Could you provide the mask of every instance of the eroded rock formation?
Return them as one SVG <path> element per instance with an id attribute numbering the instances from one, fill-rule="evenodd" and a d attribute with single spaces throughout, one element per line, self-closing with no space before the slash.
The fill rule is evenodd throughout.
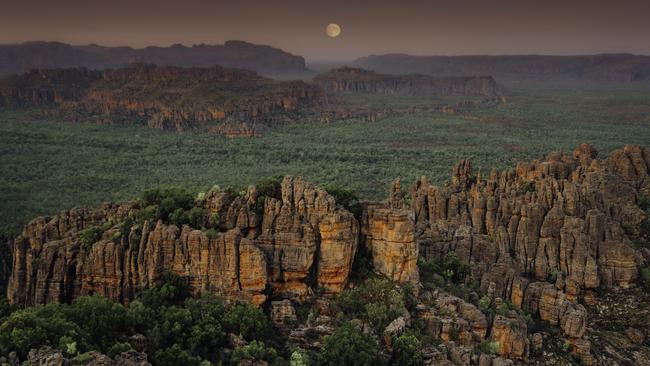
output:
<path id="1" fill-rule="evenodd" d="M 303 108 L 315 100 L 319 93 L 317 88 L 300 81 L 277 81 L 259 76 L 255 72 L 214 66 L 207 68 L 185 68 L 165 66 L 135 64 L 125 68 L 100 71 L 81 68 L 69 69 L 33 70 L 24 74 L 10 77 L 0 82 L 0 104 L 25 107 L 38 106 L 54 108 L 49 113 L 73 121 L 94 121 L 100 123 L 141 123 L 153 128 L 179 131 L 197 128 L 229 135 L 254 135 L 257 126 L 281 124 L 293 121 L 304 114 Z"/>
<path id="2" fill-rule="evenodd" d="M 219 218 L 220 231 L 211 238 L 204 232 L 185 225 L 181 228 L 160 221 L 156 223 L 148 222 L 130 227 L 128 234 L 122 234 L 124 219 L 135 216 L 141 208 L 137 204 L 107 205 L 98 210 L 77 209 L 65 212 L 52 218 L 40 218 L 32 221 L 15 241 L 14 260 L 8 292 L 9 300 L 14 303 L 29 305 L 54 302 L 69 302 L 76 296 L 97 293 L 117 301 L 128 302 L 138 288 L 152 286 L 166 270 L 170 270 L 187 279 L 193 293 L 208 292 L 261 304 L 268 298 L 304 298 L 317 287 L 330 294 L 339 293 L 347 283 L 358 242 L 358 223 L 352 214 L 337 206 L 334 198 L 325 191 L 298 178 L 284 177 L 278 197 L 258 197 L 255 187 L 250 187 L 244 197 L 237 197 L 225 192 L 211 191 L 205 199 L 204 209 Z M 84 245 L 79 234 L 83 229 L 105 224 L 111 228 L 103 232 L 101 239 L 89 245 Z"/>
<path id="3" fill-rule="evenodd" d="M 486 180 L 479 174 L 473 177 L 471 162 L 462 161 L 454 167 L 450 186 L 435 187 L 422 177 L 411 190 L 417 238 L 423 257 L 440 260 L 452 250 L 471 270 L 471 277 L 480 282 L 481 291 L 489 296 L 507 299 L 517 308 L 521 308 L 562 329 L 568 338 L 582 349 L 589 349 L 582 339 L 587 325 L 587 310 L 578 302 L 593 303 L 599 287 L 615 287 L 626 288 L 634 285 L 638 267 L 643 261 L 623 228 L 639 225 L 646 216 L 636 205 L 637 195 L 649 191 L 650 152 L 638 146 L 626 146 L 603 161 L 596 160 L 596 151 L 588 145 L 582 145 L 571 154 L 552 153 L 544 160 L 518 164 L 515 170 L 499 172 L 493 171 Z M 497 339 L 513 330 L 499 330 L 496 336 L 493 329 L 493 338 Z"/>
<path id="4" fill-rule="evenodd" d="M 627 146 L 601 161 L 592 147 L 583 144 L 571 154 L 551 153 L 545 159 L 519 164 L 515 169 L 474 176 L 471 161 L 463 160 L 453 167 L 450 183 L 442 187 L 435 186 L 422 176 L 411 189 L 409 205 L 399 180 L 395 181 L 385 202 L 363 202 L 360 225 L 351 213 L 337 205 L 332 195 L 300 178 L 285 177 L 278 186 L 262 193 L 253 185 L 239 195 L 211 189 L 199 203 L 205 219 L 215 221 L 213 233 L 163 222 L 143 222 L 127 227 L 122 223 L 144 211 L 139 203 L 107 204 L 96 210 L 74 209 L 51 218 L 39 218 L 28 224 L 13 244 L 13 261 L 8 292 L 10 302 L 27 305 L 70 301 L 77 296 L 95 293 L 127 303 L 139 288 L 153 285 L 167 269 L 184 277 L 194 293 L 213 292 L 231 299 L 261 304 L 270 301 L 270 316 L 292 344 L 315 351 L 334 329 L 328 305 L 318 305 L 322 298 L 309 296 L 317 292 L 332 296 L 346 288 L 359 244 L 370 257 L 374 271 L 396 282 L 419 284 L 418 258 L 442 264 L 452 251 L 469 270 L 463 286 L 470 290 L 456 297 L 429 283 L 419 289 L 418 302 L 376 335 L 389 352 L 393 341 L 413 323 L 442 344 L 439 348 L 422 350 L 427 362 L 438 363 L 501 365 L 530 361 L 546 342 L 555 342 L 547 332 L 531 334 L 538 321 L 558 328 L 555 337 L 586 365 L 616 358 L 592 352 L 590 311 L 599 305 L 599 296 L 608 291 L 621 291 L 637 286 L 638 268 L 647 261 L 631 243 L 637 229 L 648 217 L 639 207 L 641 196 L 650 194 L 650 151 L 638 146 Z M 295 305 L 309 299 L 314 305 L 311 320 L 297 326 Z M 101 238 L 85 244 L 79 234 L 83 229 L 105 225 Z M 626 332 L 632 347 L 650 336 L 630 328 Z M 596 320 L 604 322 L 602 308 Z"/>

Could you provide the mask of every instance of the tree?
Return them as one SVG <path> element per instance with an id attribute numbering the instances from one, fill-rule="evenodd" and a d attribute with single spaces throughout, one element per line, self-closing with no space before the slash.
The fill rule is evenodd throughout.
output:
<path id="1" fill-rule="evenodd" d="M 188 341 L 189 347 L 193 354 L 198 355 L 205 359 L 213 358 L 218 350 L 226 343 L 226 334 L 223 328 L 222 321 L 224 314 L 223 302 L 218 298 L 212 295 L 204 295 L 198 298 L 188 298 L 185 303 L 185 307 L 190 313 L 193 324 Z"/>
<path id="2" fill-rule="evenodd" d="M 64 312 L 67 318 L 79 326 L 82 342 L 83 349 L 96 349 L 105 352 L 112 346 L 119 335 L 129 331 L 130 325 L 128 321 L 126 309 L 121 305 L 98 295 L 86 296 L 77 298 L 70 306 L 64 308 Z"/>
<path id="3" fill-rule="evenodd" d="M 224 320 L 225 325 L 228 332 L 239 334 L 247 340 L 264 340 L 270 328 L 268 321 L 264 313 L 259 309 L 249 304 L 234 304 L 226 313 Z"/>
<path id="4" fill-rule="evenodd" d="M 393 351 L 391 360 L 391 364 L 405 366 L 418 366 L 423 365 L 423 357 L 420 351 L 421 343 L 415 335 L 410 335 L 404 334 L 393 340 Z"/>
<path id="5" fill-rule="evenodd" d="M 361 216 L 361 211 L 362 211 L 358 196 L 352 189 L 346 188 L 338 185 L 332 184 L 325 184 L 321 186 L 321 187 L 334 197 L 337 204 L 354 214 L 355 217 L 360 218 Z"/>
<path id="6" fill-rule="evenodd" d="M 61 343 L 61 339 L 65 337 L 68 342 L 74 342 L 80 339 L 79 332 L 79 328 L 75 323 L 68 320 L 62 310 L 62 306 L 55 304 L 49 304 L 26 309 L 15 311 L 0 324 L 0 354 L 6 355 L 13 351 L 17 352 L 18 356 L 23 359 L 32 348 L 39 348 L 44 345 L 49 345 L 56 348 Z"/>
<path id="7" fill-rule="evenodd" d="M 365 365 L 376 365 L 380 360 L 379 354 L 377 350 L 377 345 L 373 338 L 365 334 L 354 324 L 347 322 L 340 327 L 331 335 L 326 338 L 322 349 L 320 353 L 320 360 L 323 365 L 333 366 L 350 365 L 362 366 Z"/>
<path id="8" fill-rule="evenodd" d="M 270 347 L 266 347 L 264 343 L 260 341 L 252 341 L 244 346 L 236 349 L 233 353 L 232 358 L 233 364 L 238 364 L 242 360 L 265 361 L 271 365 L 278 357 L 277 352 L 274 348 Z"/>
<path id="9" fill-rule="evenodd" d="M 201 365 L 202 360 L 198 357 L 193 356 L 179 345 L 175 344 L 168 348 L 160 349 L 155 352 L 153 356 L 153 363 L 158 366 L 175 366 L 179 365 L 188 366 L 197 366 Z"/>
<path id="10" fill-rule="evenodd" d="M 146 306 L 156 309 L 162 306 L 179 305 L 183 303 L 190 295 L 189 287 L 185 278 L 179 276 L 171 271 L 165 271 L 154 287 L 142 290 L 136 298 Z"/>

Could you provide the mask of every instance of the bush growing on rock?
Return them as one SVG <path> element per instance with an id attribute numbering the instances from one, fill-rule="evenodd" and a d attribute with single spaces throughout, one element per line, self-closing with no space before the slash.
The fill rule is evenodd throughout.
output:
<path id="1" fill-rule="evenodd" d="M 366 365 L 375 365 L 381 361 L 377 349 L 377 344 L 373 338 L 365 334 L 354 324 L 347 322 L 340 327 L 331 335 L 326 338 L 320 353 L 320 364 L 328 366 L 353 365 L 365 366 Z"/>
<path id="2" fill-rule="evenodd" d="M 406 334 L 398 337 L 393 341 L 393 351 L 391 360 L 391 364 L 395 365 L 414 366 L 419 366 L 424 364 L 422 353 L 420 351 L 422 344 L 418 338 L 414 335 Z"/>
<path id="3" fill-rule="evenodd" d="M 233 353 L 232 360 L 233 364 L 239 364 L 243 360 L 259 361 L 263 361 L 271 364 L 275 362 L 278 357 L 277 352 L 274 348 L 270 347 L 266 347 L 265 343 L 258 341 L 253 341 L 248 344 L 240 348 L 237 348 Z"/>
<path id="4" fill-rule="evenodd" d="M 92 246 L 92 245 L 101 239 L 103 232 L 98 226 L 92 226 L 87 228 L 80 231 L 79 236 L 83 247 L 88 251 Z"/>
<path id="5" fill-rule="evenodd" d="M 352 189 L 346 188 L 338 185 L 332 184 L 325 184 L 321 186 L 321 187 L 334 197 L 337 204 L 341 206 L 350 212 L 354 214 L 355 217 L 360 218 L 361 216 L 361 207 L 358 196 Z"/>
<path id="6" fill-rule="evenodd" d="M 384 328 L 393 320 L 402 315 L 406 310 L 404 303 L 403 295 L 399 292 L 391 281 L 379 278 L 371 278 L 354 288 L 344 291 L 336 300 L 336 305 L 346 319 L 351 319 L 358 318 L 369 321 L 377 332 L 383 332 Z"/>
<path id="7" fill-rule="evenodd" d="M 48 345 L 52 347 L 57 347 L 63 337 L 70 341 L 75 341 L 80 339 L 79 335 L 80 331 L 79 327 L 73 322 L 67 319 L 60 305 L 51 304 L 25 309 L 15 311 L 0 324 L 0 355 L 6 355 L 15 351 L 21 359 L 25 359 L 29 351 L 34 348 L 38 348 L 44 345 Z"/>
<path id="8" fill-rule="evenodd" d="M 269 333 L 270 329 L 270 325 L 266 316 L 261 310 L 247 303 L 243 303 L 241 304 L 237 304 L 231 307 L 224 317 L 224 322 L 226 329 L 230 332 L 241 335 L 243 337 L 247 340 L 264 340 Z"/>

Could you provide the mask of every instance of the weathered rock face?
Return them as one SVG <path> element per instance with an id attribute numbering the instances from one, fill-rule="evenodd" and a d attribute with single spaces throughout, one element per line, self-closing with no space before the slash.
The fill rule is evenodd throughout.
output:
<path id="1" fill-rule="evenodd" d="M 493 321 L 490 338 L 499 344 L 498 355 L 511 359 L 520 359 L 528 356 L 529 352 L 529 344 L 526 323 L 516 315 L 509 317 L 500 315 L 496 315 Z"/>
<path id="2" fill-rule="evenodd" d="M 125 68 L 104 71 L 76 69 L 33 70 L 23 75 L 12 76 L 0 82 L 0 105 L 33 106 L 49 106 L 55 109 L 51 112 L 70 121 L 95 121 L 99 123 L 141 123 L 153 128 L 180 131 L 193 128 L 199 128 L 232 136 L 247 136 L 255 134 L 256 126 L 279 124 L 290 122 L 300 116 L 303 108 L 314 101 L 319 94 L 318 89 L 301 81 L 277 81 L 259 76 L 255 72 L 214 66 L 207 68 L 186 68 L 136 64 Z"/>
<path id="3" fill-rule="evenodd" d="M 10 251 L 10 247 L 3 248 L 1 244 L 0 246 L 3 251 L 0 255 L 0 296 L 4 296 L 6 292 L 6 287 L 10 272 L 9 260 L 11 255 Z"/>
<path id="4" fill-rule="evenodd" d="M 152 286 L 166 270 L 170 270 L 187 279 L 193 293 L 209 292 L 262 305 L 269 298 L 293 298 L 301 300 L 317 286 L 327 294 L 339 293 L 347 283 L 358 242 L 358 223 L 352 214 L 336 206 L 334 198 L 325 191 L 298 178 L 284 177 L 278 197 L 259 198 L 255 187 L 250 187 L 244 198 L 234 197 L 225 192 L 212 191 L 207 195 L 204 206 L 206 213 L 219 217 L 220 233 L 211 237 L 186 225 L 181 228 L 161 222 L 132 226 L 128 235 L 120 235 L 120 223 L 128 216 L 133 216 L 140 210 L 135 204 L 107 205 L 98 210 L 72 210 L 52 218 L 39 218 L 27 225 L 22 234 L 14 243 L 12 276 L 9 283 L 8 298 L 13 303 L 30 305 L 54 302 L 68 302 L 77 296 L 97 293 L 117 301 L 129 302 L 138 288 Z M 108 223 L 114 226 L 104 232 L 101 239 L 90 246 L 82 245 L 79 236 L 81 229 Z M 263 202 L 262 210 L 257 209 L 258 201 Z"/>
<path id="5" fill-rule="evenodd" d="M 270 317 L 271 319 L 278 329 L 285 329 L 293 323 L 297 322 L 295 310 L 290 300 L 285 299 L 281 301 L 271 301 L 271 310 Z"/>
<path id="6" fill-rule="evenodd" d="M 415 241 L 413 221 L 409 210 L 384 208 L 370 208 L 367 213 L 368 232 L 365 238 L 365 244 L 372 256 L 372 262 L 375 271 L 397 282 L 418 282 L 419 274 L 417 265 L 418 253 L 418 246 Z"/>
<path id="7" fill-rule="evenodd" d="M 496 96 L 504 93 L 505 89 L 497 84 L 491 77 L 462 77 L 434 78 L 424 75 L 384 75 L 363 69 L 343 67 L 329 72 L 317 75 L 314 79 L 314 83 L 322 88 L 328 93 L 332 94 L 353 93 L 363 93 L 407 95 L 450 96 Z"/>
<path id="8" fill-rule="evenodd" d="M 589 362 L 589 344 L 583 340 L 587 323 L 587 310 L 578 302 L 594 303 L 598 287 L 633 287 L 637 277 L 637 269 L 643 260 L 623 228 L 638 226 L 646 216 L 636 205 L 637 195 L 648 191 L 650 155 L 644 148 L 632 145 L 616 151 L 605 161 L 596 160 L 596 150 L 584 144 L 571 155 L 552 153 L 545 160 L 518 164 L 515 170 L 491 173 L 487 179 L 472 176 L 471 161 L 462 161 L 454 167 L 450 186 L 434 187 L 424 177 L 418 180 L 412 190 L 413 211 L 415 218 L 415 236 L 421 254 L 428 259 L 441 259 L 452 250 L 471 270 L 471 278 L 480 282 L 481 291 L 489 296 L 507 298 L 515 307 L 524 309 L 543 320 L 560 327 L 575 346 L 584 362 Z M 500 354 L 510 358 L 527 355 L 529 346 L 521 336 L 526 330 L 507 326 L 505 319 L 494 319 L 491 337 L 501 344 Z"/>

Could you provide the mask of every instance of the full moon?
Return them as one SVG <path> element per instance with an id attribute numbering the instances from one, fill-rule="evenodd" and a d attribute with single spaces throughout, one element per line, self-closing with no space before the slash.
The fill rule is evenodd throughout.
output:
<path id="1" fill-rule="evenodd" d="M 334 38 L 340 35 L 341 31 L 341 27 L 337 24 L 333 23 L 326 26 L 326 33 L 329 37 Z"/>

